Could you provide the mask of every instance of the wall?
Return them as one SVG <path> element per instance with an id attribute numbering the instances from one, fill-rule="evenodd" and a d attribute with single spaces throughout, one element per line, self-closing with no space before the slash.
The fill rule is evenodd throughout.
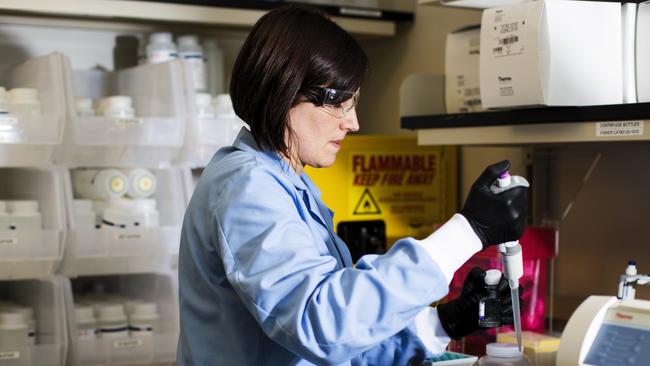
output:
<path id="1" fill-rule="evenodd" d="M 408 75 L 416 73 L 444 74 L 444 52 L 447 33 L 466 25 L 480 23 L 480 11 L 450 8 L 439 6 L 417 6 L 415 22 L 408 24 L 399 24 L 396 38 L 367 40 L 361 43 L 369 57 L 371 70 L 368 78 L 362 87 L 359 109 L 360 133 L 369 134 L 404 134 L 410 132 L 399 129 L 399 91 L 401 83 Z"/>

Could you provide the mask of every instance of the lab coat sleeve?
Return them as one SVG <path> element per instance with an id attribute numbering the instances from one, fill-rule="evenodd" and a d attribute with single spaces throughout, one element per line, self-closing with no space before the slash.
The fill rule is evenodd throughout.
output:
<path id="1" fill-rule="evenodd" d="M 318 252 L 316 241 L 298 209 L 298 199 L 291 194 L 292 186 L 261 166 L 246 172 L 247 176 L 230 185 L 215 204 L 212 217 L 214 223 L 217 246 L 223 261 L 228 280 L 267 336 L 303 358 L 318 364 L 335 364 L 349 360 L 398 333 L 411 323 L 422 309 L 446 295 L 448 288 L 446 276 L 427 249 L 427 243 L 418 243 L 413 239 L 403 239 L 396 242 L 386 254 L 364 256 L 357 263 L 356 267 L 337 270 L 335 258 Z"/>

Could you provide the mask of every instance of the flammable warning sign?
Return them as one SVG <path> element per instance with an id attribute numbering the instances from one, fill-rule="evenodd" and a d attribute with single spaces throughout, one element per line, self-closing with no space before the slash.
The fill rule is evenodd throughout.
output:
<path id="1" fill-rule="evenodd" d="M 440 151 L 402 151 L 396 152 L 366 151 L 349 152 L 349 166 L 352 171 L 348 175 L 350 188 L 348 196 L 348 205 L 351 215 L 357 217 L 362 216 L 380 215 L 419 216 L 437 217 L 441 211 L 441 204 L 440 199 L 442 187 L 440 169 Z"/>

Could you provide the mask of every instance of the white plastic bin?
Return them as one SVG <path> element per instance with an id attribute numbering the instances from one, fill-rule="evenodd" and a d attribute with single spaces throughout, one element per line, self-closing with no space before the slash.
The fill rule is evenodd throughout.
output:
<path id="1" fill-rule="evenodd" d="M 64 134 L 64 143 L 59 158 L 66 166 L 75 167 L 85 166 L 160 167 L 169 166 L 183 145 L 186 122 L 188 114 L 185 102 L 187 93 L 192 90 L 183 74 L 185 70 L 181 60 L 156 64 L 148 64 L 111 73 L 96 71 L 88 71 L 72 72 L 68 66 L 67 72 L 74 84 L 68 91 L 69 98 L 86 97 L 97 99 L 111 95 L 125 95 L 132 98 L 135 111 L 135 118 L 114 118 L 102 116 L 78 116 L 74 108 L 70 110 L 70 116 Z"/>
<path id="2" fill-rule="evenodd" d="M 58 172 L 52 168 L 1 168 L 0 173 L 0 200 L 37 200 L 42 220 L 42 230 L 20 230 L 0 229 L 0 279 L 13 279 L 42 278 L 52 275 L 62 259 L 65 228 L 63 189 Z"/>
<path id="3" fill-rule="evenodd" d="M 61 276 L 43 280 L 0 281 L 0 300 L 10 300 L 34 308 L 34 317 L 36 325 L 36 344 L 32 346 L 26 346 L 18 349 L 0 347 L 0 366 L 60 366 L 65 364 L 67 345 L 67 329 L 65 321 L 64 280 Z"/>
<path id="4" fill-rule="evenodd" d="M 173 363 L 176 358 L 176 350 L 179 332 L 178 288 L 176 271 L 163 274 L 146 274 L 80 277 L 72 280 L 67 292 L 68 332 L 71 336 L 69 342 L 68 365 L 75 366 L 152 364 Z M 84 293 L 90 288 L 96 287 L 98 282 L 107 294 L 156 303 L 160 317 L 160 331 L 152 335 L 142 336 L 125 336 L 121 338 L 103 338 L 80 340 L 76 340 L 76 321 L 74 311 L 74 298 L 73 291 L 77 295 Z"/>
<path id="5" fill-rule="evenodd" d="M 65 189 L 68 223 L 68 232 L 65 252 L 61 271 L 70 276 L 108 274 L 160 272 L 176 266 L 180 239 L 181 225 L 186 205 L 182 178 L 180 170 L 175 168 L 152 170 L 157 180 L 156 192 L 152 197 L 156 202 L 157 209 L 160 215 L 160 227 L 114 228 L 103 226 L 99 228 L 77 228 L 73 210 L 73 189 L 69 170 L 64 170 L 61 175 Z"/>
<path id="6" fill-rule="evenodd" d="M 54 150 L 61 142 L 67 101 L 65 97 L 65 80 L 62 70 L 68 59 L 58 52 L 48 55 L 31 59 L 8 69 L 4 74 L 0 85 L 8 90 L 12 88 L 32 88 L 38 91 L 41 108 L 41 114 L 37 116 L 15 115 L 5 115 L 0 118 L 0 166 L 12 167 L 27 166 L 42 166 L 51 164 Z"/>

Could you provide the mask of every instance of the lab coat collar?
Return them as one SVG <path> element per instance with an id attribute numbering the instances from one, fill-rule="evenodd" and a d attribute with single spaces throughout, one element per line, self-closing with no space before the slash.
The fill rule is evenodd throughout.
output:
<path id="1" fill-rule="evenodd" d="M 304 172 L 299 177 L 295 172 L 291 166 L 276 152 L 261 149 L 250 132 L 246 127 L 243 126 L 233 144 L 235 148 L 255 154 L 258 157 L 272 166 L 276 168 L 289 179 L 296 189 L 303 191 L 308 190 L 318 197 L 320 197 L 321 193 L 311 180 Z"/>

